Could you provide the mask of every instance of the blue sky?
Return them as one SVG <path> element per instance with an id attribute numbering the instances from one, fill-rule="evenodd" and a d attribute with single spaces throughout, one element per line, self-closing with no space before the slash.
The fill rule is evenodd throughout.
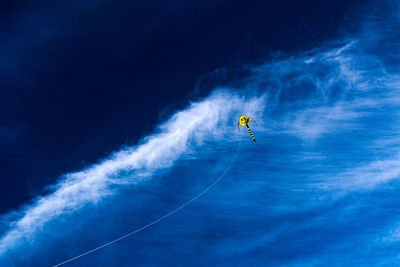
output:
<path id="1" fill-rule="evenodd" d="M 311 1 L 292 5 L 297 11 L 288 11 L 286 2 L 281 5 L 250 3 L 246 5 L 221 1 L 199 5 L 176 2 L 170 5 L 98 2 L 89 2 L 75 6 L 58 1 L 47 7 L 40 2 L 22 7 L 10 3 L 0 12 L 16 15 L 3 18 L 1 30 L 10 37 L 0 45 L 4 60 L 0 66 L 4 100 L 0 132 L 2 155 L 2 214 L 0 218 L 0 264 L 12 266 L 52 266 L 99 246 L 154 221 L 193 198 L 226 172 L 222 180 L 199 199 L 167 218 L 123 240 L 68 263 L 63 266 L 395 266 L 399 264 L 399 225 L 398 206 L 400 165 L 398 113 L 400 101 L 400 84 L 398 48 L 399 6 L 393 1 L 343 4 L 331 2 L 321 4 Z M 239 134 L 236 124 L 240 114 L 252 116 L 258 123 L 250 126 L 257 140 L 254 145 L 244 128 Z"/>

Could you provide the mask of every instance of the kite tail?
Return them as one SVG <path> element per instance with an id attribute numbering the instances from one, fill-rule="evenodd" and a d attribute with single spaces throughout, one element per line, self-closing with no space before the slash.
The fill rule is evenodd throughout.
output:
<path id="1" fill-rule="evenodd" d="M 253 135 L 248 125 L 246 125 L 247 128 L 250 135 L 254 142 L 256 142 L 256 140 Z"/>

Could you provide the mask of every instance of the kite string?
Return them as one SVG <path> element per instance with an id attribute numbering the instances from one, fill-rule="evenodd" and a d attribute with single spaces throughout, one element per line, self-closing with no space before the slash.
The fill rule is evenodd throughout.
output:
<path id="1" fill-rule="evenodd" d="M 177 212 L 199 198 L 206 193 L 218 183 L 226 174 L 232 166 L 237 157 L 241 142 L 240 140 L 237 147 L 235 154 L 227 168 L 224 171 L 215 181 L 201 192 L 191 199 L 185 203 L 159 218 L 133 231 L 111 241 L 95 248 L 67 260 L 57 264 L 52 267 L 60 266 L 72 261 L 87 255 L 103 248 L 117 242 L 145 229 L 159 222 Z"/>

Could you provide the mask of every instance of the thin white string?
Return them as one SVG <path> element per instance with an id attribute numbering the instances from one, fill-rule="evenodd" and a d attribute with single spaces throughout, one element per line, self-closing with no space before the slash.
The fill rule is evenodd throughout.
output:
<path id="1" fill-rule="evenodd" d="M 112 244 L 117 242 L 145 229 L 163 220 L 168 217 L 187 206 L 192 202 L 196 200 L 206 193 L 218 183 L 226 174 L 232 166 L 237 157 L 241 141 L 239 141 L 236 152 L 229 165 L 219 177 L 209 186 L 197 195 L 185 203 L 170 212 L 159 218 L 147 224 L 142 227 L 135 230 L 109 242 L 88 251 L 79 255 L 57 264 L 52 267 L 60 266 L 94 252 Z"/>

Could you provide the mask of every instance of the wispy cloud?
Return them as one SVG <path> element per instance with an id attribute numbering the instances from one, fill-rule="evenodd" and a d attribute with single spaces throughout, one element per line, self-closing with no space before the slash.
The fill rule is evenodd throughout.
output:
<path id="1" fill-rule="evenodd" d="M 249 114 L 260 114 L 264 107 L 264 101 L 262 97 L 254 98 L 248 98 L 221 90 L 203 100 L 191 104 L 187 109 L 177 112 L 166 122 L 159 127 L 158 132 L 142 140 L 141 144 L 134 147 L 127 148 L 115 153 L 101 162 L 76 173 L 65 174 L 59 183 L 53 187 L 55 192 L 37 198 L 33 205 L 29 205 L 13 215 L 20 218 L 10 223 L 9 229 L 0 240 L 0 255 L 5 253 L 20 242 L 26 240 L 34 240 L 35 233 L 54 218 L 78 210 L 83 206 L 89 203 L 95 203 L 115 192 L 111 189 L 112 185 L 121 184 L 134 184 L 149 177 L 153 173 L 158 170 L 167 168 L 173 165 L 174 161 L 207 138 L 221 138 L 232 134 L 231 131 L 235 130 L 235 126 L 231 124 L 231 117 L 242 112 Z"/>

